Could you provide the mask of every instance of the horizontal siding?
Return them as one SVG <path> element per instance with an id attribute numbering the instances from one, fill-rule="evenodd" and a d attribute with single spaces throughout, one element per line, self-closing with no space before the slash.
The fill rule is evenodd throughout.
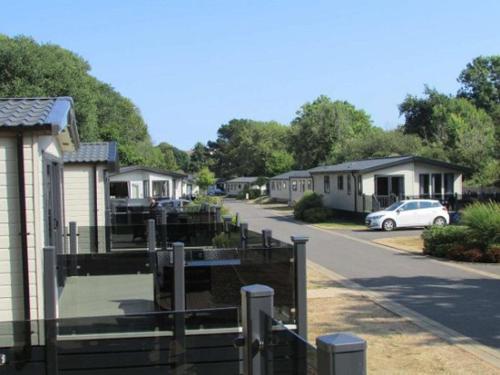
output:
<path id="1" fill-rule="evenodd" d="M 22 318 L 23 304 L 23 283 L 21 248 L 20 243 L 19 204 L 18 200 L 19 194 L 17 182 L 18 175 L 16 141 L 15 138 L 2 138 L 0 141 L 0 321 L 2 321 Z M 32 222 L 29 230 L 33 230 Z M 33 191 L 31 188 L 31 195 Z"/>
<path id="2" fill-rule="evenodd" d="M 91 165 L 66 166 L 64 168 L 64 187 L 65 213 L 66 227 L 71 220 L 76 222 L 78 226 L 89 226 L 94 225 L 94 209 L 93 196 L 94 192 L 93 181 L 93 169 Z"/>

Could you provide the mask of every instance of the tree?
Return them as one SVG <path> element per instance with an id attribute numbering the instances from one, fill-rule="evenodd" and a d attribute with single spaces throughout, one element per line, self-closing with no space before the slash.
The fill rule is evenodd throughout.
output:
<path id="1" fill-rule="evenodd" d="M 201 190 L 206 192 L 209 186 L 215 184 L 216 179 L 214 173 L 210 171 L 208 167 L 202 167 L 198 173 L 197 176 L 196 180 L 198 185 L 200 189 Z"/>
<path id="2" fill-rule="evenodd" d="M 207 142 L 214 159 L 214 169 L 218 175 L 223 177 L 242 176 L 269 176 L 274 175 L 277 169 L 291 166 L 290 159 L 291 155 L 287 152 L 289 136 L 289 128 L 276 122 L 262 122 L 245 119 L 234 119 L 223 125 L 218 130 L 218 136 L 216 142 Z"/>
<path id="3" fill-rule="evenodd" d="M 114 140 L 118 142 L 121 162 L 124 165 L 135 163 L 147 165 L 156 165 L 161 162 L 159 155 L 154 149 L 145 123 L 137 107 L 128 99 L 121 95 L 109 85 L 98 80 L 90 74 L 90 64 L 82 58 L 74 53 L 53 44 L 38 44 L 33 39 L 22 36 L 11 38 L 0 34 L 0 97 L 71 96 L 74 100 L 75 112 L 79 131 L 82 141 L 105 141 Z"/>
<path id="4" fill-rule="evenodd" d="M 323 163 L 327 160 L 336 158 L 336 154 L 340 151 L 342 143 L 349 139 L 355 138 L 372 131 L 373 127 L 370 118 L 364 111 L 356 109 L 353 105 L 344 101 L 333 101 L 325 96 L 320 96 L 314 102 L 304 104 L 297 113 L 297 117 L 292 122 L 292 127 L 290 147 L 299 169 L 308 169 Z"/>
<path id="5" fill-rule="evenodd" d="M 168 170 L 175 171 L 179 169 L 178 165 L 177 165 L 175 156 L 173 148 L 171 145 L 165 142 L 161 142 L 157 147 L 160 151 L 162 154 L 163 160 L 163 164 L 164 168 Z"/>
<path id="6" fill-rule="evenodd" d="M 478 107 L 483 109 L 490 114 L 494 112 L 500 104 L 500 55 L 492 56 L 480 56 L 476 58 L 470 63 L 466 67 L 461 73 L 458 80 L 462 85 L 458 92 L 458 96 L 466 98 L 470 100 Z"/>
<path id="7" fill-rule="evenodd" d="M 275 150 L 277 151 L 272 151 L 265 161 L 265 169 L 268 175 L 271 176 L 277 175 L 288 171 L 292 169 L 294 164 L 294 159 L 292 154 L 287 151 L 283 150 Z"/>
<path id="8" fill-rule="evenodd" d="M 188 168 L 189 172 L 197 172 L 204 168 L 204 167 L 208 167 L 211 163 L 209 151 L 201 142 L 195 144 L 193 151 L 190 153 L 190 158 Z"/>

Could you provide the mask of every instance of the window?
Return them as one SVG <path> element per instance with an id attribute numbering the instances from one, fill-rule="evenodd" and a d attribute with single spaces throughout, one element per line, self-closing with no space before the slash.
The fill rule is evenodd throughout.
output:
<path id="1" fill-rule="evenodd" d="M 307 181 L 307 190 L 312 190 L 312 181 L 313 180 L 309 179 Z"/>
<path id="2" fill-rule="evenodd" d="M 350 195 L 351 195 L 351 189 L 352 191 L 351 182 L 351 176 L 349 175 L 346 176 L 347 182 L 347 194 Z"/>
<path id="3" fill-rule="evenodd" d="M 435 195 L 441 195 L 442 193 L 442 186 L 443 188 L 442 179 L 442 175 L 439 173 L 435 173 L 437 174 L 432 174 L 432 185 L 433 189 L 432 193 Z"/>
<path id="4" fill-rule="evenodd" d="M 275 189 L 275 183 L 273 180 L 271 183 L 271 190 L 274 191 Z"/>
<path id="5" fill-rule="evenodd" d="M 425 209 L 433 207 L 433 202 L 427 201 L 421 201 L 420 203 L 420 207 L 421 209 Z"/>
<path id="6" fill-rule="evenodd" d="M 358 195 L 362 195 L 363 186 L 362 181 L 362 176 L 360 175 L 358 176 L 357 177 L 358 191 Z"/>
<path id="7" fill-rule="evenodd" d="M 166 196 L 165 185 L 165 181 L 153 181 L 152 186 L 152 196 L 155 197 L 162 197 Z"/>
<path id="8" fill-rule="evenodd" d="M 293 191 L 297 191 L 297 181 L 292 181 L 292 189 Z"/>
<path id="9" fill-rule="evenodd" d="M 305 180 L 301 180 L 300 183 L 300 191 L 303 192 L 305 191 Z"/>
<path id="10" fill-rule="evenodd" d="M 324 176 L 324 192 L 326 193 L 330 193 L 330 176 Z"/>
<path id="11" fill-rule="evenodd" d="M 339 175 L 337 178 L 337 186 L 338 190 L 343 190 L 344 180 L 343 175 Z"/>
<path id="12" fill-rule="evenodd" d="M 146 198 L 146 197 L 150 197 L 149 186 L 149 182 L 148 180 L 144 180 L 143 183 L 143 197 Z"/>
<path id="13" fill-rule="evenodd" d="M 419 189 L 420 195 L 424 197 L 428 197 L 429 196 L 429 192 L 430 182 L 429 174 L 420 174 L 419 177 L 419 185 L 420 185 Z"/>
<path id="14" fill-rule="evenodd" d="M 283 190 L 286 190 L 287 188 L 287 182 L 283 182 Z"/>
<path id="15" fill-rule="evenodd" d="M 401 210 L 404 211 L 414 210 L 418 208 L 418 202 L 410 202 L 401 207 Z"/>
<path id="16" fill-rule="evenodd" d="M 445 194 L 449 195 L 453 195 L 454 193 L 454 174 L 452 173 L 447 173 L 445 174 L 444 175 L 444 190 Z"/>
<path id="17" fill-rule="evenodd" d="M 127 182 L 110 182 L 110 196 L 116 198 L 128 198 L 128 186 Z"/>

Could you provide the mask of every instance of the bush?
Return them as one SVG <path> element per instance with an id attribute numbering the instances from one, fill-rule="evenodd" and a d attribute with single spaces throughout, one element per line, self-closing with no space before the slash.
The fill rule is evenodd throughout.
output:
<path id="1" fill-rule="evenodd" d="M 330 212 L 331 211 L 326 208 L 322 207 L 318 208 L 309 208 L 303 211 L 303 220 L 309 223 L 317 223 L 326 221 L 330 216 Z"/>
<path id="2" fill-rule="evenodd" d="M 500 245 L 494 245 L 484 250 L 482 241 L 478 239 L 473 229 L 466 226 L 447 226 L 445 227 L 433 227 L 425 230 L 422 235 L 424 242 L 424 253 L 438 257 L 442 257 L 458 261 L 477 262 L 500 262 Z"/>
<path id="3" fill-rule="evenodd" d="M 306 210 L 311 209 L 322 209 L 324 208 L 321 196 L 315 193 L 309 192 L 304 194 L 304 195 L 294 206 L 294 217 L 299 220 L 305 220 L 304 214 Z"/>
<path id="4" fill-rule="evenodd" d="M 214 196 L 203 195 L 199 195 L 193 202 L 193 204 L 199 205 L 206 204 L 218 205 L 222 205 L 222 200 L 220 197 Z"/>
<path id="5" fill-rule="evenodd" d="M 261 196 L 261 190 L 259 189 L 250 189 L 248 193 L 249 193 L 249 199 L 255 199 Z"/>
<path id="6" fill-rule="evenodd" d="M 486 251 L 489 246 L 500 241 L 500 203 L 489 202 L 487 203 L 476 202 L 466 208 L 461 215 L 461 224 L 468 226 L 471 230 L 474 237 L 479 243 L 481 250 Z"/>

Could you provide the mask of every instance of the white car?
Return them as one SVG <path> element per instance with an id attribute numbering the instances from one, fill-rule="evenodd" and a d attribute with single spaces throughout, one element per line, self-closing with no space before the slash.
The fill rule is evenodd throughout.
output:
<path id="1" fill-rule="evenodd" d="M 371 213 L 366 217 L 365 222 L 369 229 L 382 229 L 387 231 L 391 231 L 396 228 L 405 227 L 423 227 L 433 225 L 443 226 L 449 224 L 450 218 L 446 207 L 442 206 L 440 202 L 436 200 L 430 200 L 416 199 L 414 200 L 405 200 L 394 203 L 383 210 Z"/>

